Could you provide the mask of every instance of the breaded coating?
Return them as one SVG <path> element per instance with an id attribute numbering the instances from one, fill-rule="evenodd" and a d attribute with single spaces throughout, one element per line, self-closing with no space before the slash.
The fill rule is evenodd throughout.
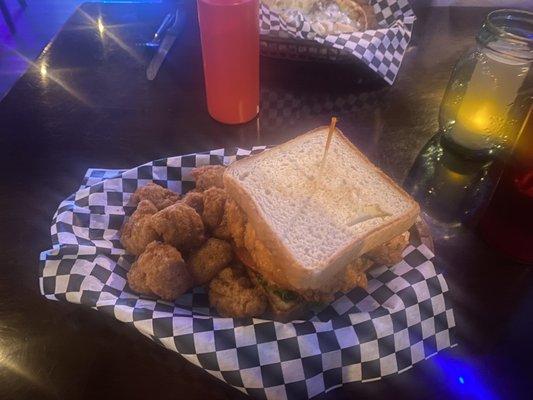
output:
<path id="1" fill-rule="evenodd" d="M 265 278 L 274 281 L 276 276 L 279 277 L 279 264 L 272 253 L 263 242 L 259 239 L 255 230 L 249 222 L 246 225 L 244 243 L 245 241 L 245 248 L 249 253 L 254 263 Z"/>
<path id="2" fill-rule="evenodd" d="M 223 179 L 223 174 L 226 167 L 219 165 L 207 165 L 193 169 L 192 174 L 196 182 L 196 189 L 203 191 L 211 187 L 216 186 L 214 187 L 224 188 Z"/>
<path id="3" fill-rule="evenodd" d="M 202 215 L 204 208 L 204 196 L 203 192 L 194 191 L 190 191 L 183 197 L 182 202 L 188 205 L 194 209 L 200 215 Z"/>
<path id="4" fill-rule="evenodd" d="M 211 238 L 206 241 L 207 242 L 189 257 L 188 261 L 189 271 L 193 277 L 194 281 L 196 285 L 203 285 L 209 282 L 225 267 L 229 264 L 232 259 L 232 246 L 227 242 L 215 238 Z"/>
<path id="5" fill-rule="evenodd" d="M 232 237 L 229 227 L 227 213 L 227 209 L 225 206 L 224 212 L 221 223 L 212 231 L 212 235 L 217 238 L 228 241 L 231 241 Z"/>
<path id="6" fill-rule="evenodd" d="M 315 302 L 327 304 L 332 302 L 335 298 L 335 292 L 318 291 L 316 290 L 309 289 L 299 293 L 306 301 L 311 302 Z"/>
<path id="7" fill-rule="evenodd" d="M 374 262 L 365 257 L 359 257 L 354 261 L 347 266 L 346 269 L 345 277 L 342 283 L 342 287 L 339 289 L 343 292 L 347 292 L 357 286 L 358 287 L 366 288 L 368 283 L 365 270 Z"/>
<path id="8" fill-rule="evenodd" d="M 221 189 L 217 187 L 212 187 L 203 192 L 204 198 L 204 207 L 202 215 L 202 218 L 205 228 L 211 231 L 215 229 L 219 226 L 222 221 L 225 209 L 225 205 L 227 197 L 225 190 Z"/>
<path id="9" fill-rule="evenodd" d="M 120 241 L 128 253 L 135 255 L 142 253 L 148 244 L 158 239 L 159 235 L 154 229 L 151 224 L 151 219 L 158 211 L 154 204 L 153 204 L 148 200 L 142 200 L 138 205 L 135 211 L 124 224 L 120 236 Z"/>
<path id="10" fill-rule="evenodd" d="M 246 216 L 242 210 L 235 201 L 229 198 L 226 202 L 226 207 L 225 214 L 227 221 L 228 228 L 233 240 L 237 247 L 245 248 L 244 240 L 246 224 Z"/>
<path id="11" fill-rule="evenodd" d="M 133 199 L 135 202 L 139 202 L 143 200 L 149 200 L 156 206 L 159 211 L 177 202 L 181 197 L 176 193 L 152 182 L 144 186 L 139 188 L 135 191 L 133 195 Z"/>
<path id="12" fill-rule="evenodd" d="M 227 267 L 220 272 L 211 282 L 209 286 L 209 299 L 210 303 L 217 311 L 221 315 L 225 317 L 232 317 L 236 318 L 243 317 L 256 317 L 262 315 L 266 310 L 268 303 L 263 291 L 259 288 L 254 286 L 243 268 Z"/>
<path id="13" fill-rule="evenodd" d="M 152 242 L 139 257 L 128 273 L 128 283 L 133 290 L 148 294 L 152 293 L 168 301 L 173 301 L 187 291 L 193 286 L 193 280 L 179 251 L 170 245 L 157 242 Z"/>
<path id="14" fill-rule="evenodd" d="M 376 264 L 383 265 L 393 265 L 398 263 L 403 259 L 402 255 L 403 251 L 407 246 L 409 242 L 409 232 L 407 231 L 400 235 L 396 236 L 388 242 L 381 245 L 369 251 L 364 255 L 372 259 Z"/>
<path id="15" fill-rule="evenodd" d="M 366 288 L 367 280 L 365 270 L 373 264 L 373 262 L 365 257 L 361 257 L 348 264 L 345 268 L 344 273 L 338 272 L 336 280 L 329 282 L 327 286 L 323 286 L 320 290 L 309 289 L 298 292 L 305 300 L 309 302 L 330 303 L 335 300 L 335 293 L 340 291 L 347 292 L 357 286 Z"/>
<path id="16" fill-rule="evenodd" d="M 138 263 L 134 262 L 131 266 L 127 274 L 127 280 L 128 284 L 132 290 L 136 292 L 141 294 L 152 295 L 154 294 L 148 286 L 147 282 L 146 271 L 144 268 L 140 267 Z"/>
<path id="17" fill-rule="evenodd" d="M 357 286 L 358 287 L 366 288 L 367 284 L 367 280 L 366 271 L 374 262 L 365 256 L 361 256 L 347 265 L 344 274 L 339 274 L 338 279 L 326 287 L 322 287 L 321 290 L 307 290 L 300 294 L 308 301 L 314 301 L 324 303 L 329 303 L 333 301 L 335 297 L 335 293 L 339 291 L 347 292 Z"/>
<path id="18" fill-rule="evenodd" d="M 152 217 L 152 225 L 157 233 L 162 236 L 164 242 L 173 246 L 182 252 L 187 252 L 200 246 L 205 241 L 204 230 L 204 226 L 200 216 L 193 208 L 183 203 L 179 202 L 160 211 Z"/>

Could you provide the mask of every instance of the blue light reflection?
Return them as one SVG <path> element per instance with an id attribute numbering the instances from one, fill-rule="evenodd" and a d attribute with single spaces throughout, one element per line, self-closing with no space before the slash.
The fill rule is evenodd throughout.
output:
<path id="1" fill-rule="evenodd" d="M 483 366 L 478 364 L 474 361 L 470 361 L 465 357 L 454 356 L 444 353 L 439 353 L 432 359 L 435 365 L 444 378 L 448 383 L 448 389 L 454 398 L 462 398 L 476 400 L 496 400 L 499 398 L 487 383 L 487 377 L 483 375 Z"/>

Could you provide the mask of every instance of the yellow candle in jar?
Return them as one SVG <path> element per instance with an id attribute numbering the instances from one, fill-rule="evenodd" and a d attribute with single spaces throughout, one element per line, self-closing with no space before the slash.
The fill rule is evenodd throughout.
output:
<path id="1" fill-rule="evenodd" d="M 502 135 L 506 119 L 506 110 L 500 108 L 496 102 L 483 101 L 464 101 L 458 112 L 456 124 L 454 131 L 454 139 L 467 148 L 476 149 L 482 149 L 490 146 L 491 142 L 498 140 L 498 137 Z"/>
<path id="2" fill-rule="evenodd" d="M 477 62 L 458 110 L 456 120 L 451 134 L 455 142 L 467 148 L 474 150 L 483 150 L 511 142 L 516 134 L 516 122 L 509 115 L 519 89 L 524 81 L 528 68 L 519 62 L 509 62 L 491 54 L 486 54 Z"/>
<path id="3" fill-rule="evenodd" d="M 480 134 L 489 133 L 490 135 L 490 126 L 491 114 L 489 106 L 487 104 L 483 104 L 476 110 L 470 115 L 466 115 L 465 108 L 462 109 L 458 117 L 465 127 L 469 128 L 472 132 L 476 132 Z"/>

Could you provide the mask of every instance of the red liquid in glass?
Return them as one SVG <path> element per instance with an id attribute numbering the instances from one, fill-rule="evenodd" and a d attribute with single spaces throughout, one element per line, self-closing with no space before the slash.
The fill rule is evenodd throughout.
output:
<path id="1" fill-rule="evenodd" d="M 523 132 L 515 147 L 515 151 L 505 168 L 492 198 L 480 221 L 479 227 L 483 238 L 493 247 L 505 253 L 518 261 L 528 264 L 533 264 L 533 119 L 531 115 Z"/>
<path id="2" fill-rule="evenodd" d="M 213 118 L 221 122 L 231 124 L 243 123 L 252 119 L 257 115 L 259 108 L 259 4 L 258 0 L 198 0 L 198 10 L 208 111 Z"/>

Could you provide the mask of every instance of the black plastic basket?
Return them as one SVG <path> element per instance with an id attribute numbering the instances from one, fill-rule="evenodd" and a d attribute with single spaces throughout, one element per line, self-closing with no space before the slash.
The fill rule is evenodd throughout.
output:
<path id="1" fill-rule="evenodd" d="M 358 62 L 351 54 L 332 47 L 326 46 L 312 40 L 296 39 L 267 35 L 261 35 L 260 40 L 260 47 L 261 55 L 268 57 L 301 61 L 323 62 L 327 62 L 347 64 L 353 64 Z"/>

